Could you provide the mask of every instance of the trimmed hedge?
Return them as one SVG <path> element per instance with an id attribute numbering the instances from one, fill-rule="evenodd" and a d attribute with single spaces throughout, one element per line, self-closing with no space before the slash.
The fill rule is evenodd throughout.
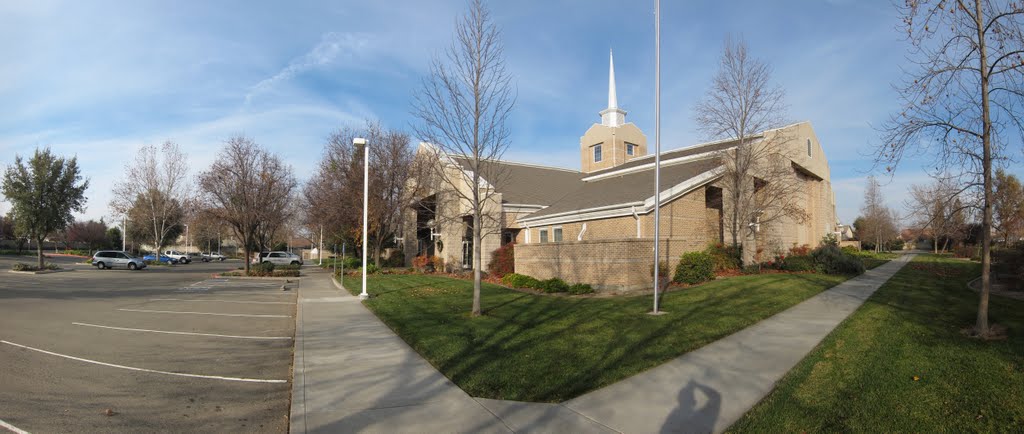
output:
<path id="1" fill-rule="evenodd" d="M 547 293 L 559 293 L 568 292 L 570 287 L 567 283 L 562 280 L 558 278 L 552 278 L 540 282 L 540 287 L 536 288 L 541 290 Z"/>
<path id="2" fill-rule="evenodd" d="M 741 263 L 741 248 L 732 246 L 726 246 L 722 244 L 711 244 L 703 251 L 711 256 L 714 264 L 714 271 L 718 272 L 736 270 L 740 269 Z"/>
<path id="3" fill-rule="evenodd" d="M 783 259 L 782 266 L 782 270 L 793 272 L 811 272 L 816 270 L 814 259 L 811 256 L 799 255 L 797 256 L 790 256 Z"/>
<path id="4" fill-rule="evenodd" d="M 845 253 L 835 245 L 824 245 L 811 252 L 811 256 L 814 261 L 816 270 L 821 273 L 839 275 L 858 275 L 864 273 L 865 269 L 862 261 L 858 258 Z"/>
<path id="5" fill-rule="evenodd" d="M 574 295 L 589 294 L 594 293 L 594 290 L 590 284 L 576 283 L 578 284 L 571 285 L 568 290 L 569 293 Z"/>
<path id="6" fill-rule="evenodd" d="M 536 288 L 540 285 L 540 281 L 532 277 L 516 273 L 512 273 L 505 276 L 501 279 L 504 284 L 510 287 L 517 288 Z"/>
<path id="7" fill-rule="evenodd" d="M 275 264 L 268 262 L 263 262 L 259 263 L 250 265 L 250 270 L 249 275 L 271 275 L 275 269 Z"/>
<path id="8" fill-rule="evenodd" d="M 695 284 L 709 281 L 714 279 L 715 263 L 714 257 L 706 252 L 690 252 L 682 255 L 675 271 L 674 282 L 679 283 Z"/>

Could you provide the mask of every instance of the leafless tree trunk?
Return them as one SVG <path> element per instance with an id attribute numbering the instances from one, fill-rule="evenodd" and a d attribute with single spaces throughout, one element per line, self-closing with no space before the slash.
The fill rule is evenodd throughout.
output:
<path id="1" fill-rule="evenodd" d="M 124 179 L 116 184 L 113 189 L 114 197 L 109 205 L 116 215 L 131 215 L 134 223 L 145 226 L 145 232 L 152 243 L 155 255 L 159 258 L 161 248 L 167 244 L 176 227 L 184 223 L 183 204 L 189 200 L 188 179 L 188 163 L 185 155 L 175 143 L 167 141 L 158 150 L 156 146 L 149 145 L 141 148 L 133 161 L 126 165 Z"/>
<path id="2" fill-rule="evenodd" d="M 1022 71 L 1024 67 L 1024 9 L 1020 3 L 997 0 L 958 0 L 934 2 L 909 1 L 901 9 L 905 30 L 913 47 L 911 55 L 917 67 L 897 90 L 903 102 L 902 112 L 893 115 L 883 128 L 883 139 L 875 160 L 891 172 L 907 152 L 936 155 L 936 165 L 941 171 L 953 170 L 963 187 L 980 188 L 982 219 L 982 280 L 975 332 L 979 336 L 989 335 L 988 304 L 991 283 L 992 167 L 1008 140 L 1007 134 L 1024 132 Z"/>
<path id="3" fill-rule="evenodd" d="M 279 212 L 287 206 L 297 184 L 292 169 L 284 164 L 280 158 L 270 153 L 251 139 L 243 136 L 236 136 L 227 140 L 224 147 L 211 167 L 200 175 L 200 184 L 203 195 L 204 208 L 213 216 L 231 227 L 238 241 L 242 243 L 245 255 L 245 274 L 249 273 L 252 248 L 256 244 L 257 232 L 265 220 L 277 218 L 274 214 Z"/>
<path id="4" fill-rule="evenodd" d="M 514 105 L 515 97 L 510 75 L 506 70 L 500 33 L 481 0 L 471 0 L 467 14 L 457 20 L 454 43 L 446 50 L 444 58 L 435 58 L 431 65 L 431 73 L 423 82 L 422 88 L 416 95 L 412 112 L 422 121 L 415 130 L 420 137 L 433 145 L 437 178 L 449 186 L 448 191 L 469 205 L 472 217 L 474 289 L 472 315 L 481 315 L 480 300 L 483 226 L 486 216 L 484 209 L 496 193 L 493 186 L 499 183 L 501 166 L 490 163 L 501 158 L 508 145 L 509 131 L 504 124 Z"/>
<path id="5" fill-rule="evenodd" d="M 763 132 L 783 125 L 785 108 L 783 88 L 771 85 L 771 66 L 750 56 L 744 41 L 735 41 L 729 38 L 725 43 L 718 70 L 706 95 L 696 106 L 696 121 L 700 130 L 711 138 L 720 139 L 732 138 L 737 140 L 737 147 L 720 152 L 723 165 L 722 185 L 724 194 L 728 199 L 725 204 L 733 245 L 747 244 L 742 234 L 748 233 L 748 224 L 770 225 L 774 221 L 786 217 L 801 221 L 807 216 L 799 203 L 802 184 L 789 163 L 793 156 L 785 143 L 792 139 L 782 129 L 769 134 Z M 750 230 L 753 246 L 743 245 L 744 257 L 752 258 L 756 250 L 757 230 Z"/>

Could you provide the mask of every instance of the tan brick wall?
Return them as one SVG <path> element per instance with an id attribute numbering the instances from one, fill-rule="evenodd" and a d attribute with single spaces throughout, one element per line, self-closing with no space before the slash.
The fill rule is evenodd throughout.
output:
<path id="1" fill-rule="evenodd" d="M 569 283 L 588 283 L 600 292 L 624 292 L 651 288 L 653 279 L 653 239 L 628 238 L 539 244 L 527 244 L 517 245 L 515 251 L 515 272 L 540 279 L 559 278 Z M 690 239 L 661 239 L 660 246 L 662 261 L 669 264 L 670 274 L 682 253 L 705 248 L 693 249 L 695 243 Z"/>

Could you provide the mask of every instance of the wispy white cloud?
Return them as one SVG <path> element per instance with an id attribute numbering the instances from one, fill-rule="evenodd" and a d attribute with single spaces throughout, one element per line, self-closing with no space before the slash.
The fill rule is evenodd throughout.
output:
<path id="1" fill-rule="evenodd" d="M 338 60 L 354 60 L 368 47 L 369 41 L 366 35 L 349 33 L 329 32 L 321 36 L 321 41 L 305 54 L 290 61 L 288 65 L 272 76 L 261 81 L 252 87 L 245 97 L 245 101 L 248 105 L 254 97 L 272 89 L 280 83 L 285 82 L 306 71 L 333 63 Z"/>

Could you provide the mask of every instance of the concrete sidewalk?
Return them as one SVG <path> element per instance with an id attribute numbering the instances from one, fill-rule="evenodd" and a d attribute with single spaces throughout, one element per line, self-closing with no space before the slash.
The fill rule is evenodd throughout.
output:
<path id="1" fill-rule="evenodd" d="M 741 331 L 650 370 L 561 404 L 540 404 L 472 398 L 437 371 L 352 296 L 334 287 L 329 274 L 315 271 L 304 282 L 299 298 L 296 332 L 291 432 L 617 432 L 636 433 L 659 432 L 722 432 L 773 389 L 775 383 L 914 255 L 906 255 L 865 273 Z"/>

